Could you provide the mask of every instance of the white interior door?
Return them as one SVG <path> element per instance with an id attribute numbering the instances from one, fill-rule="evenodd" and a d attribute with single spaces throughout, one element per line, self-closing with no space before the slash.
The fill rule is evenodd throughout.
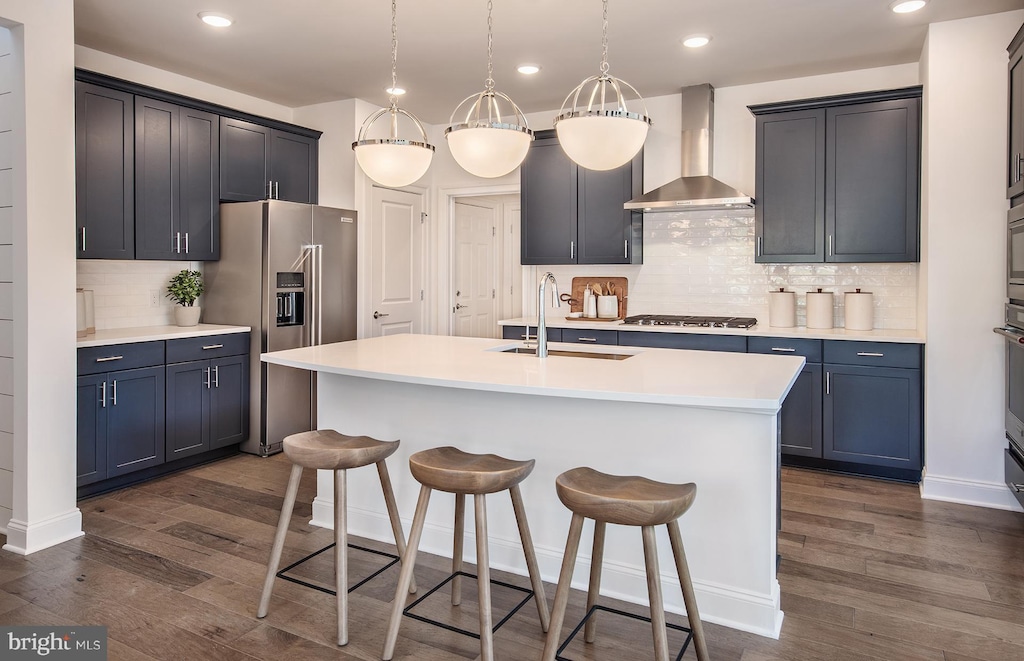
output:
<path id="1" fill-rule="evenodd" d="M 497 337 L 497 253 L 496 249 L 498 221 L 496 207 L 455 200 L 453 207 L 454 231 L 452 312 L 454 316 L 452 327 L 454 336 Z"/>
<path id="2" fill-rule="evenodd" d="M 423 194 L 373 187 L 370 236 L 371 256 L 371 297 L 372 313 L 371 336 L 422 332 L 423 291 L 422 255 L 423 237 Z"/>

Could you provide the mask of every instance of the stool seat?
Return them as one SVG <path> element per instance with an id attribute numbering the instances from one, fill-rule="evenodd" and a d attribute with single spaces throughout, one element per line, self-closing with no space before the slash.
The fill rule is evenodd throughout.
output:
<path id="1" fill-rule="evenodd" d="M 464 494 L 487 494 L 507 490 L 523 481 L 533 471 L 535 460 L 516 461 L 490 454 L 473 454 L 448 446 L 426 450 L 413 454 L 409 459 L 411 473 L 421 484 L 439 491 Z"/>
<path id="2" fill-rule="evenodd" d="M 679 484 L 664 483 L 637 476 L 616 476 L 603 473 L 587 467 L 579 467 L 560 474 L 556 480 L 556 492 L 562 503 L 571 511 L 584 517 L 609 523 L 634 526 L 653 526 L 667 524 L 677 519 L 689 509 L 695 497 L 696 487 L 695 483 Z"/>
<path id="3" fill-rule="evenodd" d="M 297 433 L 288 436 L 283 439 L 283 450 L 288 459 L 294 464 L 306 468 L 328 470 L 343 470 L 365 466 L 382 461 L 396 451 L 400 441 L 386 442 L 366 436 L 350 436 L 328 429 Z"/>

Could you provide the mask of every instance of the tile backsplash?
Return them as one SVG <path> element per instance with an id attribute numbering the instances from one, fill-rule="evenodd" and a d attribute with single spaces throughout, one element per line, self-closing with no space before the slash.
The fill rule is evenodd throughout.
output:
<path id="1" fill-rule="evenodd" d="M 554 272 L 563 291 L 570 291 L 572 277 L 624 275 L 629 278 L 628 313 L 736 315 L 754 315 L 763 324 L 768 325 L 768 292 L 782 287 L 797 292 L 797 324 L 805 325 L 805 292 L 819 289 L 835 292 L 834 326 L 842 328 L 844 321 L 843 293 L 857 288 L 874 293 L 874 326 L 883 329 L 916 329 L 918 265 L 913 263 L 843 264 L 759 264 L 754 262 L 755 239 L 753 210 L 646 214 L 644 221 L 644 264 L 640 266 L 570 266 L 538 267 Z"/>
<path id="2" fill-rule="evenodd" d="M 148 326 L 169 325 L 174 323 L 173 314 L 174 304 L 166 296 L 166 288 L 171 277 L 184 268 L 202 271 L 202 262 L 134 260 L 77 260 L 77 287 L 94 290 L 96 326 L 97 330 Z M 153 292 L 156 292 L 156 305 L 152 304 Z M 198 304 L 203 304 L 200 297 Z"/>

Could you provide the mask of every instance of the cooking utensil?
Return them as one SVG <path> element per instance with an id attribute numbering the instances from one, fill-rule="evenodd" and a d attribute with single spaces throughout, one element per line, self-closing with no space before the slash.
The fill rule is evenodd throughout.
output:
<path id="1" fill-rule="evenodd" d="M 600 296 L 604 293 L 600 283 L 593 283 L 591 286 L 593 292 L 596 296 Z"/>

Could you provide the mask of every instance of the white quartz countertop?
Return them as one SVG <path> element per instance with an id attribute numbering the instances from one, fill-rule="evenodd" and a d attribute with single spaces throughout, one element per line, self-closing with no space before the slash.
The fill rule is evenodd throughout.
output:
<path id="1" fill-rule="evenodd" d="M 777 412 L 804 364 L 803 357 L 701 351 L 589 346 L 582 350 L 579 344 L 549 343 L 549 350 L 584 351 L 590 353 L 634 354 L 623 360 L 560 356 L 539 359 L 534 356 L 503 353 L 499 349 L 522 344 L 507 340 L 402 334 L 262 354 L 262 361 L 321 372 L 407 383 L 511 393 L 734 410 L 770 414 Z"/>
<path id="2" fill-rule="evenodd" d="M 237 326 L 205 324 L 189 327 L 181 327 L 173 325 L 100 330 L 93 334 L 77 340 L 77 348 L 102 346 L 149 341 L 187 338 L 246 332 L 252 329 L 247 326 Z"/>
<path id="3" fill-rule="evenodd" d="M 876 329 L 869 331 L 855 331 L 842 328 L 826 329 L 809 329 L 805 327 L 783 328 L 772 327 L 765 323 L 760 323 L 749 329 L 664 326 L 643 326 L 623 323 L 619 321 L 574 320 L 549 314 L 546 321 L 547 326 L 551 328 L 572 328 L 590 330 L 607 330 L 728 335 L 814 339 L 866 341 L 925 344 L 925 334 L 920 330 L 900 330 Z M 523 317 L 498 321 L 500 326 L 523 326 L 528 325 L 535 328 L 537 323 L 536 317 L 527 318 Z"/>

